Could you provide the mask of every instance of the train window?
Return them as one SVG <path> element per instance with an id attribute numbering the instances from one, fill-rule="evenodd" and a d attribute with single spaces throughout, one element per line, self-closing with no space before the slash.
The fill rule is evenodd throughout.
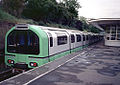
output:
<path id="1" fill-rule="evenodd" d="M 50 37 L 50 47 L 53 47 L 53 37 Z"/>
<path id="2" fill-rule="evenodd" d="M 8 46 L 12 45 L 10 46 L 14 45 L 15 41 L 15 36 L 17 35 L 12 35 L 15 33 L 13 32 L 9 34 L 10 39 L 9 37 L 7 41 L 7 43 L 10 45 Z"/>
<path id="3" fill-rule="evenodd" d="M 77 39 L 77 42 L 80 42 L 81 40 L 81 36 L 80 35 L 76 35 Z"/>
<path id="4" fill-rule="evenodd" d="M 15 30 L 13 31 L 8 35 L 7 40 L 7 51 L 11 53 L 15 53 L 26 54 L 39 54 L 39 39 L 37 35 L 31 31 L 23 31 Z"/>
<path id="5" fill-rule="evenodd" d="M 67 36 L 58 36 L 57 39 L 57 44 L 60 45 L 67 44 Z"/>
<path id="6" fill-rule="evenodd" d="M 83 35 L 83 41 L 85 41 L 85 35 Z"/>
<path id="7" fill-rule="evenodd" d="M 74 43 L 75 41 L 75 36 L 73 35 L 71 35 L 71 43 Z"/>

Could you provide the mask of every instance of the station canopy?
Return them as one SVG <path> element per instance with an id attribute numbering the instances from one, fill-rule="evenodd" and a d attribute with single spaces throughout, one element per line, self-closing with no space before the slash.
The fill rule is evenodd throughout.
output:
<path id="1" fill-rule="evenodd" d="M 120 18 L 101 18 L 99 19 L 90 19 L 88 22 L 101 30 L 104 30 L 106 27 L 111 26 L 120 26 Z"/>

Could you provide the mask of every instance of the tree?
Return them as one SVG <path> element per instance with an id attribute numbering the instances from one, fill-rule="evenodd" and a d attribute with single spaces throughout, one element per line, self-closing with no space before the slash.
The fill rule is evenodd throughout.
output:
<path id="1" fill-rule="evenodd" d="M 25 4 L 26 1 L 27 3 L 27 0 L 2 0 L 3 9 L 7 12 L 19 18 L 21 17 L 21 12 L 22 14 Z"/>
<path id="2" fill-rule="evenodd" d="M 82 22 L 82 29 L 85 31 L 97 33 L 101 32 L 100 31 L 100 30 L 92 25 L 87 23 L 87 21 L 85 17 L 80 17 L 80 19 Z"/>
<path id="3" fill-rule="evenodd" d="M 63 0 L 63 2 L 65 5 L 65 6 L 71 14 L 72 18 L 78 18 L 78 9 L 82 6 L 79 5 L 78 0 Z"/>
<path id="4" fill-rule="evenodd" d="M 77 26 L 81 26 L 81 21 L 77 20 L 78 16 L 78 12 L 77 9 L 79 8 L 79 4 L 78 4 L 77 0 L 68 0 L 58 3 L 57 4 L 56 0 L 28 0 L 28 1 L 25 8 L 23 12 L 23 15 L 28 18 L 34 19 L 36 21 L 43 21 L 45 23 L 53 23 L 60 24 L 72 27 L 76 27 L 79 29 L 81 28 Z"/>
<path id="5" fill-rule="evenodd" d="M 27 18 L 31 18 L 37 21 L 41 20 L 46 19 L 47 16 L 51 16 L 51 14 L 49 13 L 53 12 L 56 7 L 55 4 L 57 4 L 56 0 L 28 0 L 28 4 L 27 2 L 26 7 L 23 13 L 23 15 L 27 17 Z"/>
<path id="6" fill-rule="evenodd" d="M 89 26 L 88 27 L 87 21 L 85 17 L 80 17 L 80 19 L 82 22 L 82 29 L 84 30 L 88 30 Z"/>

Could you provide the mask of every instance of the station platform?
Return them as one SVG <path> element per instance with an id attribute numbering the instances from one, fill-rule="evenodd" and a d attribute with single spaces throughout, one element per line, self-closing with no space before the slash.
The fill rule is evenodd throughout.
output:
<path id="1" fill-rule="evenodd" d="M 99 43 L 92 45 L 84 49 L 79 52 L 74 53 L 70 55 L 67 55 L 61 58 L 47 64 L 36 68 L 18 75 L 4 81 L 0 82 L 0 85 L 120 85 L 120 48 L 118 47 L 108 47 L 103 45 L 103 42 L 99 42 Z"/>

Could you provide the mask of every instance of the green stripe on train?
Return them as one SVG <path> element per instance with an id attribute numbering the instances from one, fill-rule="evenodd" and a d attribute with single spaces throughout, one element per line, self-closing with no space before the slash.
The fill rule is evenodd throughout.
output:
<path id="1" fill-rule="evenodd" d="M 66 52 L 61 53 L 50 57 L 50 61 L 54 61 L 54 60 L 59 58 L 68 54 L 70 54 L 70 51 L 66 51 Z"/>

